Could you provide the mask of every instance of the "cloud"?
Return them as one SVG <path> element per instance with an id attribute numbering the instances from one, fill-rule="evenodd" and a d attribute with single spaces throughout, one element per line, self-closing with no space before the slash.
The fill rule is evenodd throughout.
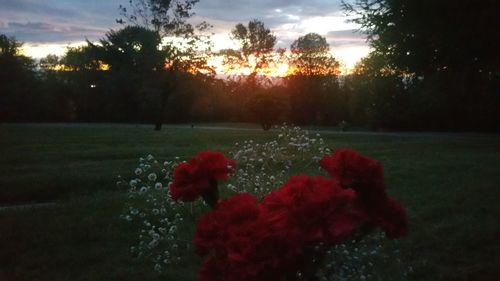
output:
<path id="1" fill-rule="evenodd" d="M 55 16 L 64 15 L 68 17 L 76 16 L 78 14 L 73 10 L 61 7 L 56 5 L 52 6 L 53 5 L 41 4 L 44 3 L 40 1 L 20 0 L 2 0 L 2 14 L 7 14 L 13 12 L 17 13 L 22 12 L 26 12 L 36 14 L 42 14 L 48 16 Z"/>
<path id="2" fill-rule="evenodd" d="M 340 1 L 320 0 L 277 0 L 273 1 L 263 0 L 246 1 L 240 0 L 234 0 L 230 1 L 224 0 L 206 0 L 198 3 L 195 9 L 197 14 L 202 17 L 218 19 L 228 21 L 247 22 L 253 19 L 263 20 L 267 26 L 273 28 L 285 22 L 290 22 L 301 19 L 305 17 L 318 16 L 338 15 L 341 10 Z"/>
<path id="3" fill-rule="evenodd" d="M 352 23 L 346 23 L 346 18 L 341 9 L 340 0 L 252 0 L 202 0 L 193 8 L 196 15 L 192 20 L 193 24 L 205 21 L 213 25 L 214 38 L 216 49 L 232 47 L 228 34 L 238 23 L 247 23 L 251 20 L 256 19 L 263 21 L 266 26 L 272 30 L 277 37 L 277 47 L 288 48 L 294 40 L 310 32 L 315 32 L 327 38 L 327 42 L 335 49 L 351 47 L 367 47 L 364 36 L 351 31 L 358 27 Z M 104 37 L 107 31 L 121 28 L 114 20 L 120 17 L 118 8 L 120 4 L 128 6 L 129 0 L 0 0 L 0 32 L 15 37 L 20 41 L 30 44 L 65 44 L 73 42 L 80 42 L 86 38 L 90 40 L 97 40 Z"/>
<path id="4" fill-rule="evenodd" d="M 62 25 L 43 22 L 9 22 L 0 28 L 0 32 L 11 36 L 15 36 L 18 40 L 23 41 L 43 43 L 52 42 L 59 42 L 80 41 L 86 37 L 90 39 L 96 39 L 102 36 L 106 29 L 82 26 Z"/>
<path id="5" fill-rule="evenodd" d="M 325 37 L 332 47 L 363 46 L 367 46 L 366 39 L 366 35 L 363 34 L 355 29 L 351 29 L 347 30 L 343 30 L 331 31 L 327 33 Z"/>
<path id="6" fill-rule="evenodd" d="M 2 4 L 0 11 L 0 17 L 4 22 L 0 27 L 0 33 L 4 33 L 26 42 L 33 43 L 80 41 L 87 37 L 90 39 L 97 39 L 102 37 L 105 33 L 109 29 L 117 26 L 115 20 L 118 16 L 118 6 L 121 0 L 108 0 L 104 1 L 92 0 L 83 1 L 75 0 L 46 0 L 42 1 L 34 0 L 0 0 Z"/>

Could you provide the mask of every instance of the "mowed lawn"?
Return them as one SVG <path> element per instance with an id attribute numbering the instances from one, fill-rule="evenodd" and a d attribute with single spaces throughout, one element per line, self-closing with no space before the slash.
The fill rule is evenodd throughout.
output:
<path id="1" fill-rule="evenodd" d="M 131 176 L 139 157 L 152 153 L 158 160 L 169 160 L 175 157 L 188 158 L 201 149 L 228 151 L 235 142 L 247 140 L 266 141 L 276 137 L 277 131 L 264 132 L 253 126 L 246 126 L 240 129 L 223 126 L 206 128 L 198 126 L 167 126 L 160 132 L 153 131 L 151 126 L 115 125 L 20 125 L 2 124 L 0 130 L 0 207 L 43 202 L 56 202 L 56 204 L 37 208 L 0 208 L 0 280 L 195 280 L 196 271 L 201 261 L 194 257 L 169 272 L 159 275 L 153 272 L 151 264 L 137 262 L 129 255 L 129 246 L 136 242 L 138 232 L 119 217 L 124 208 L 125 192 L 115 186 L 117 175 Z M 412 232 L 399 243 L 400 257 L 403 263 L 414 269 L 406 280 L 499 280 L 500 248 L 500 136 L 479 134 L 345 133 L 323 130 L 322 136 L 332 149 L 342 147 L 353 148 L 383 162 L 389 194 L 407 206 Z M 389 272 L 387 280 L 405 280 Z"/>

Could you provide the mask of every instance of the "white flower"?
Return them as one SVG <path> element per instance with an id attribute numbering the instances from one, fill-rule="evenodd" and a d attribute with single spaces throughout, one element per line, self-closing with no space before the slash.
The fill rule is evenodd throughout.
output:
<path id="1" fill-rule="evenodd" d="M 160 264 L 156 264 L 154 268 L 155 271 L 160 272 L 161 272 L 161 268 Z"/>
<path id="2" fill-rule="evenodd" d="M 148 245 L 149 247 L 150 248 L 155 248 L 159 244 L 161 243 L 157 241 L 159 240 L 151 240 L 151 243 L 150 241 Z"/>
<path id="3" fill-rule="evenodd" d="M 155 185 L 155 189 L 157 190 L 161 190 L 162 188 L 163 187 L 161 182 L 157 182 Z"/>
<path id="4" fill-rule="evenodd" d="M 136 176 L 137 175 L 141 175 L 143 171 L 142 170 L 141 168 L 137 168 L 135 171 Z"/>
<path id="5" fill-rule="evenodd" d="M 155 173 L 151 173 L 148 175 L 148 179 L 151 181 L 155 181 L 157 179 L 157 175 Z"/>
<path id="6" fill-rule="evenodd" d="M 149 161 L 152 161 L 154 158 L 150 153 L 147 157 L 148 162 Z"/>
<path id="7" fill-rule="evenodd" d="M 144 193 L 148 191 L 148 188 L 145 186 L 143 186 L 142 188 L 141 186 L 140 193 Z"/>
<path id="8" fill-rule="evenodd" d="M 137 184 L 137 180 L 136 179 L 132 179 L 129 183 L 129 184 L 131 187 L 135 187 Z"/>

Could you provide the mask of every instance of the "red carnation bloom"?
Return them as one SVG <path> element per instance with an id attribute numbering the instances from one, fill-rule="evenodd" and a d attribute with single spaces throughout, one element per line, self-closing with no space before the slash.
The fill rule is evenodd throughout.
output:
<path id="1" fill-rule="evenodd" d="M 254 196 L 244 193 L 240 193 L 218 203 L 213 211 L 203 216 L 198 220 L 193 241 L 196 253 L 202 256 L 212 253 L 212 255 L 199 273 L 199 280 L 250 281 L 258 280 L 269 281 L 281 280 L 287 269 L 296 264 L 302 253 L 302 242 L 293 244 L 297 241 L 276 236 L 272 229 L 264 218 Z"/>
<path id="2" fill-rule="evenodd" d="M 327 171 L 331 176 L 335 178 L 346 188 L 351 187 L 357 191 L 367 186 L 377 187 L 378 188 L 383 187 L 383 169 L 380 162 L 362 155 L 351 149 L 338 149 L 330 156 L 324 156 L 320 161 L 321 167 Z"/>
<path id="3" fill-rule="evenodd" d="M 205 151 L 199 153 L 188 162 L 179 164 L 174 171 L 173 180 L 170 190 L 173 200 L 180 200 L 188 202 L 196 200 L 201 194 L 206 200 L 215 202 L 207 202 L 215 204 L 217 200 L 217 180 L 227 180 L 230 173 L 234 172 L 235 168 L 235 164 L 234 160 L 227 158 L 221 152 Z"/>
<path id="4" fill-rule="evenodd" d="M 250 194 L 244 193 L 240 193 L 219 202 L 213 211 L 204 215 L 198 219 L 195 234 L 193 239 L 193 243 L 195 248 L 195 252 L 201 256 L 208 254 L 212 250 L 216 251 L 216 255 L 223 255 L 227 254 L 226 244 L 229 237 L 239 234 L 243 234 L 253 227 L 251 226 L 256 220 L 259 214 L 256 198 Z"/>
<path id="5" fill-rule="evenodd" d="M 352 188 L 356 193 L 358 204 L 358 208 L 365 213 L 367 222 L 372 225 L 381 227 L 385 232 L 389 238 L 396 238 L 407 234 L 408 230 L 408 223 L 406 213 L 403 207 L 393 199 L 388 196 L 385 190 L 382 165 L 377 161 L 364 156 L 353 150 L 349 149 L 337 149 L 332 156 L 325 156 L 321 159 L 320 164 L 330 175 L 339 181 L 344 188 Z"/>
<path id="6" fill-rule="evenodd" d="M 223 280 L 222 269 L 226 266 L 216 259 L 216 258 L 213 257 L 207 260 L 206 260 L 202 267 L 198 273 L 198 280 L 201 281 L 214 281 Z"/>
<path id="7" fill-rule="evenodd" d="M 360 221 L 359 212 L 353 207 L 356 199 L 354 192 L 349 189 L 344 189 L 335 181 L 318 176 L 313 177 L 301 175 L 290 178 L 283 186 L 266 196 L 262 202 L 262 208 L 269 225 L 275 233 L 279 233 L 283 237 L 288 239 L 295 238 L 305 243 L 319 241 L 337 241 L 351 234 Z"/>

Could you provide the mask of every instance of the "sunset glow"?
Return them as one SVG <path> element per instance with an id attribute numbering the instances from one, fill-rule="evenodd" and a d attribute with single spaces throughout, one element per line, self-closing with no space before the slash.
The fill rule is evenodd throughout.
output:
<path id="1" fill-rule="evenodd" d="M 351 46 L 353 47 L 339 48 L 331 51 L 332 55 L 341 62 L 341 74 L 347 74 L 351 72 L 355 65 L 360 59 L 368 54 L 369 48 L 365 46 Z M 76 42 L 78 43 L 66 44 L 24 44 L 22 50 L 24 55 L 38 59 L 43 58 L 50 54 L 60 56 L 64 55 L 68 47 L 76 47 L 84 45 L 86 42 Z M 208 65 L 214 69 L 217 74 L 230 75 L 251 75 L 252 69 L 248 67 L 237 68 L 224 65 L 223 58 L 219 56 L 215 56 L 209 60 Z M 266 75 L 274 77 L 284 77 L 291 73 L 288 65 L 285 61 L 271 66 L 258 72 L 259 75 Z M 225 42 L 216 42 L 213 44 L 220 46 Z"/>
<path id="2" fill-rule="evenodd" d="M 194 24 L 205 21 L 212 25 L 212 51 L 216 52 L 223 49 L 238 49 L 238 45 L 230 36 L 231 31 L 237 23 L 244 23 L 254 19 L 262 20 L 276 37 L 276 48 L 289 49 L 294 40 L 309 33 L 316 33 L 326 38 L 327 42 L 330 46 L 332 55 L 340 62 L 342 74 L 347 74 L 352 70 L 356 62 L 368 54 L 369 48 L 363 35 L 355 32 L 360 27 L 351 21 L 341 10 L 340 2 L 321 1 L 299 5 L 288 3 L 261 2 L 250 4 L 237 0 L 229 2 L 213 0 L 214 1 L 200 1 L 196 7 L 196 14 L 192 19 Z M 123 27 L 115 22 L 118 6 L 129 1 L 115 0 L 84 4 L 66 0 L 49 0 L 32 12 L 26 5 L 26 9 L 19 9 L 19 5 L 5 6 L 0 13 L 0 32 L 15 37 L 20 42 L 24 42 L 23 53 L 38 60 L 50 54 L 61 56 L 65 54 L 67 47 L 74 47 L 83 45 L 87 39 L 92 42 L 98 42 L 110 30 L 118 30 Z M 251 73 L 251 69 L 246 67 L 236 68 L 224 65 L 221 58 L 213 57 L 208 64 L 219 74 L 230 75 L 234 74 L 243 75 Z M 259 72 L 259 74 L 274 76 L 286 76 L 290 71 L 287 64 L 284 62 Z M 52 14 L 48 6 L 56 6 L 65 13 Z"/>

